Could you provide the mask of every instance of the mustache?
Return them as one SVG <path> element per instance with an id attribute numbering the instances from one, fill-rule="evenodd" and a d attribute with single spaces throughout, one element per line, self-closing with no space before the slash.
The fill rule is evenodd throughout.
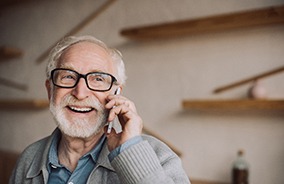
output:
<path id="1" fill-rule="evenodd" d="M 83 100 L 79 100 L 75 98 L 75 97 L 71 95 L 64 96 L 61 102 L 61 106 L 63 107 L 68 106 L 80 106 L 89 107 L 93 108 L 97 110 L 103 110 L 105 109 L 103 104 L 99 102 L 96 98 L 92 96 Z"/>

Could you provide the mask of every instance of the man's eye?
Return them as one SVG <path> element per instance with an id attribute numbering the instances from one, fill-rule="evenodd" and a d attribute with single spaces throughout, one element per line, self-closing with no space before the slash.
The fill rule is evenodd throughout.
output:
<path id="1" fill-rule="evenodd" d="M 100 81 L 104 81 L 105 80 L 101 77 L 97 76 L 98 77 L 94 78 L 94 80 L 100 82 Z"/>
<path id="2" fill-rule="evenodd" d="M 71 75 L 65 75 L 61 77 L 61 80 L 76 80 L 75 76 Z"/>
<path id="3" fill-rule="evenodd" d="M 74 79 L 74 76 L 68 75 L 69 76 L 65 76 L 64 78 L 69 79 Z"/>

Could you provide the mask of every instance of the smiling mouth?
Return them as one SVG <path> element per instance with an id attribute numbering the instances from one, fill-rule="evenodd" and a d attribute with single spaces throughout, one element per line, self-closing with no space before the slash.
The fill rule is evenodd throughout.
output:
<path id="1" fill-rule="evenodd" d="M 67 106 L 68 109 L 74 112 L 79 113 L 88 113 L 94 110 L 94 108 L 88 107 L 79 107 Z"/>

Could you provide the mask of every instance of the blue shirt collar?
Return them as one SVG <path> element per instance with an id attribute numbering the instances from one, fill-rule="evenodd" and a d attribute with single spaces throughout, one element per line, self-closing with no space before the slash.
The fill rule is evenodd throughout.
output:
<path id="1" fill-rule="evenodd" d="M 53 165 L 57 167 L 61 167 L 63 166 L 59 164 L 58 157 L 57 152 L 58 154 L 58 148 L 59 142 L 61 138 L 62 135 L 60 131 L 56 131 L 49 150 L 47 163 L 49 172 L 50 170 L 49 166 Z M 95 147 L 94 149 L 93 149 L 89 152 L 85 154 L 82 158 L 84 157 L 91 156 L 92 159 L 94 163 L 96 163 L 98 159 L 98 158 L 103 146 L 106 139 L 106 137 L 104 134 L 100 139 L 98 143 Z"/>

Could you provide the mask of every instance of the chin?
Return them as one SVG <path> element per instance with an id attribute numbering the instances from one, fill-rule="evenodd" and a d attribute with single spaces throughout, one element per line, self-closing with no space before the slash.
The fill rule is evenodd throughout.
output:
<path id="1" fill-rule="evenodd" d="M 57 124 L 60 130 L 65 134 L 71 137 L 82 138 L 87 138 L 96 135 L 100 134 L 103 130 L 104 124 L 105 126 L 105 121 L 99 120 L 96 121 L 92 120 L 80 119 L 72 120 L 60 119 L 56 119 Z M 89 123 L 91 122 L 97 122 L 95 123 Z"/>
<path id="2" fill-rule="evenodd" d="M 67 98 L 63 99 L 60 105 L 55 105 L 53 99 L 51 104 L 50 105 L 50 110 L 54 117 L 56 123 L 58 127 L 62 132 L 63 133 L 71 137 L 83 138 L 87 138 L 101 133 L 107 121 L 108 113 L 107 109 L 102 108 L 100 104 L 94 100 L 91 102 L 98 105 L 93 109 L 96 109 L 96 113 L 92 114 L 88 113 L 90 115 L 82 116 L 75 116 L 72 114 L 70 114 L 70 109 L 66 108 L 67 104 L 71 101 Z M 79 111 L 75 113 L 79 114 Z M 87 114 L 85 113 L 80 113 L 83 114 Z"/>

